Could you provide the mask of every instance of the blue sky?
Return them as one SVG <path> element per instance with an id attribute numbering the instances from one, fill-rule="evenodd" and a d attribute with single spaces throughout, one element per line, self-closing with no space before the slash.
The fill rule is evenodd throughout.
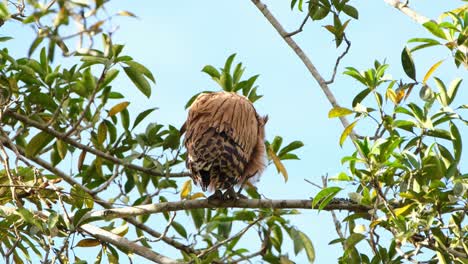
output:
<path id="1" fill-rule="evenodd" d="M 346 169 L 339 163 L 342 157 L 353 152 L 349 141 L 343 148 L 339 147 L 338 140 L 343 128 L 338 121 L 326 118 L 330 105 L 315 81 L 302 63 L 253 4 L 249 1 L 145 1 L 120 1 L 111 3 L 111 10 L 127 10 L 136 14 L 140 19 L 117 18 L 112 21 L 121 27 L 115 34 L 114 42 L 125 44 L 124 52 L 148 67 L 155 75 L 157 82 L 150 100 L 142 96 L 122 74 L 115 87 L 127 96 L 131 104 L 129 108 L 134 119 L 137 112 L 156 106 L 161 108 L 152 115 L 153 121 L 164 124 L 169 123 L 179 127 L 186 117 L 185 104 L 192 95 L 203 90 L 218 90 L 218 85 L 200 70 L 208 63 L 220 68 L 230 54 L 237 53 L 236 62 L 241 61 L 247 67 L 244 77 L 260 73 L 258 93 L 265 95 L 256 105 L 258 112 L 270 115 L 265 134 L 270 141 L 276 135 L 282 135 L 285 142 L 300 140 L 306 145 L 297 152 L 302 160 L 284 162 L 290 175 L 287 184 L 273 167 L 265 172 L 258 185 L 259 191 L 267 198 L 299 199 L 312 197 L 317 193 L 317 189 L 303 180 L 307 179 L 320 184 L 320 177 L 326 174 L 333 176 Z M 400 54 L 407 40 L 413 37 L 431 37 L 425 29 L 382 1 L 350 1 L 359 11 L 359 20 L 350 22 L 347 34 L 352 43 L 350 52 L 343 60 L 335 82 L 331 88 L 341 105 L 350 107 L 352 98 L 363 88 L 350 78 L 342 75 L 345 66 L 352 66 L 358 69 L 366 69 L 372 66 L 375 59 L 391 64 L 388 73 L 397 78 L 405 78 L 400 62 Z M 328 212 L 302 211 L 304 213 L 290 218 L 293 223 L 307 233 L 315 246 L 317 257 L 316 263 L 334 263 L 340 254 L 338 246 L 328 246 L 328 241 L 337 238 Z M 302 33 L 294 37 L 326 79 L 330 77 L 336 56 L 341 52 L 336 50 L 332 37 L 323 27 L 330 20 L 309 22 Z M 289 9 L 289 1 L 266 1 L 267 6 L 289 32 L 295 30 L 302 21 L 304 14 Z M 432 1 L 412 0 L 410 5 L 429 18 L 436 18 L 441 12 L 455 8 L 462 1 Z M 417 73 L 420 78 L 434 62 L 449 56 L 448 51 L 442 48 L 433 48 L 417 52 L 414 57 L 417 67 Z M 456 70 L 450 58 L 439 69 L 435 74 L 447 82 L 458 76 L 466 77 L 466 71 L 462 69 Z M 26 34 L 31 29 L 23 27 L 16 38 L 15 46 L 8 47 L 16 54 L 26 55 L 30 39 Z M 304 263 L 306 259 L 304 253 L 295 258 L 291 249 L 290 257 L 298 263 Z M 2 35 L 22 27 L 16 25 L 6 25 Z M 463 82 L 458 99 L 467 98 L 468 94 Z M 28 41 L 22 43 L 17 40 L 23 38 Z"/>

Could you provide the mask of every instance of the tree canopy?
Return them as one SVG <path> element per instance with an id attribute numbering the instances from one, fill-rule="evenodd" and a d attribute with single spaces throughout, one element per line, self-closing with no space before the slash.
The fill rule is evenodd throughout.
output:
<path id="1" fill-rule="evenodd" d="M 304 66 L 301 74 L 309 77 L 314 93 L 322 93 L 330 120 L 328 130 L 341 131 L 334 149 L 344 152 L 338 174 L 310 177 L 322 174 L 312 166 L 300 176 L 310 188 L 310 192 L 294 199 L 270 197 L 253 183 L 248 183 L 245 189 L 248 199 L 212 201 L 192 183 L 184 163 L 187 155 L 181 143 L 180 123 L 162 121 L 172 119 L 158 117 L 158 99 L 149 109 L 135 110 L 129 106 L 138 104 L 129 93 L 152 99 L 158 97 L 158 71 L 133 58 L 132 49 L 116 37 L 120 24 L 128 18 L 144 24 L 132 10 L 122 11 L 119 1 L 19 1 L 0 1 L 0 28 L 9 28 L 0 34 L 0 162 L 3 167 L 0 173 L 0 251 L 5 263 L 85 263 L 151 261 L 158 263 L 239 263 L 259 261 L 269 263 L 313 262 L 326 248 L 313 247 L 320 238 L 309 235 L 307 226 L 297 224 L 307 210 L 330 215 L 329 221 L 318 224 L 336 230 L 335 239 L 326 242 L 337 251 L 336 261 L 340 263 L 468 263 L 468 177 L 462 143 L 466 136 L 466 98 L 462 98 L 463 76 L 441 77 L 440 70 L 465 73 L 468 66 L 468 6 L 459 0 L 455 9 L 443 10 L 434 18 L 423 15 L 409 1 L 383 0 L 381 4 L 394 9 L 395 18 L 418 24 L 421 29 L 399 47 L 398 65 L 391 65 L 383 58 L 364 58 L 374 62 L 363 68 L 345 59 L 354 48 L 349 26 L 357 27 L 362 10 L 351 0 L 291 0 L 287 7 L 298 26 L 288 31 L 269 6 L 259 0 L 251 0 L 249 4 L 277 36 L 274 40 L 262 40 L 263 46 L 273 41 L 283 43 L 293 57 Z M 209 60 L 199 70 L 212 81 L 212 89 L 200 88 L 195 95 L 177 91 L 177 96 L 187 101 L 183 114 L 197 96 L 205 91 L 222 90 L 241 94 L 257 105 L 273 91 L 259 85 L 260 68 L 256 75 L 248 72 L 240 54 L 229 54 L 219 66 Z M 281 133 L 301 129 L 298 125 L 281 127 L 277 136 L 267 130 L 266 153 L 270 174 L 278 174 L 286 181 L 294 176 L 287 172 L 299 162 L 304 144 L 301 138 L 282 137 Z M 334 44 L 317 38 L 313 41 L 335 52 L 328 70 L 317 67 L 300 36 L 311 29 L 323 32 Z M 351 80 L 358 89 L 350 99 L 342 95 L 342 76 Z M 14 28 L 30 28 L 27 37 L 18 38 Z M 425 56 L 431 67 L 421 67 L 416 56 Z M 28 48 L 19 52 L 11 52 L 14 46 L 26 43 Z M 276 188 L 295 194 L 286 184 Z M 281 111 L 287 112 L 289 102 L 283 102 Z M 394 75 L 394 68 L 402 68 L 400 75 Z M 368 49 L 375 48 L 370 35 Z M 314 122 L 312 112 L 309 119 L 300 122 Z M 301 160 L 310 164 L 321 162 Z M 182 30 L 190 31 L 190 24 Z"/>

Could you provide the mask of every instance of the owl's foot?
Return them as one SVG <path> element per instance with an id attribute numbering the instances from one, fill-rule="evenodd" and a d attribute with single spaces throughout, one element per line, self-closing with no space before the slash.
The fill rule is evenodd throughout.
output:
<path id="1" fill-rule="evenodd" d="M 231 187 L 227 189 L 223 195 L 223 200 L 227 201 L 231 200 L 246 199 L 247 199 L 247 197 L 243 195 L 238 192 L 235 192 L 234 188 L 232 187 Z"/>
<path id="2" fill-rule="evenodd" d="M 224 195 L 223 194 L 220 190 L 216 190 L 214 194 L 213 194 L 207 198 L 210 201 L 219 201 L 224 199 Z"/>

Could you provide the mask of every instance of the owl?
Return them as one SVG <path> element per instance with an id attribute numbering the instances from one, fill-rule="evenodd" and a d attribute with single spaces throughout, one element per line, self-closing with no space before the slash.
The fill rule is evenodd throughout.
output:
<path id="1" fill-rule="evenodd" d="M 222 92 L 203 93 L 198 96 L 189 108 L 188 117 L 181 130 L 185 135 L 184 144 L 187 150 L 186 166 L 190 170 L 192 180 L 205 191 L 209 190 L 215 192 L 209 199 L 223 199 L 228 200 L 243 197 L 240 193 L 245 182 L 253 176 L 261 174 L 266 166 L 264 136 L 265 138 L 265 127 L 268 117 L 260 117 L 253 105 L 246 97 L 233 92 Z M 235 185 L 241 185 L 237 193 L 233 190 Z M 223 194 L 222 190 L 227 190 Z"/>

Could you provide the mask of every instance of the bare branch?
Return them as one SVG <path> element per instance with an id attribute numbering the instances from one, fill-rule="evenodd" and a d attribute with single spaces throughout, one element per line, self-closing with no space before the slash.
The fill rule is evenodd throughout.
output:
<path id="1" fill-rule="evenodd" d="M 133 243 L 125 238 L 117 235 L 110 232 L 89 224 L 84 224 L 80 226 L 80 229 L 101 241 L 106 242 L 119 247 L 125 249 L 130 252 L 133 252 L 149 260 L 156 262 L 156 263 L 171 264 L 182 263 L 175 260 L 154 252 L 150 249 L 140 245 Z"/>
<path id="2" fill-rule="evenodd" d="M 259 0 L 251 0 L 260 11 L 285 41 L 294 51 L 304 64 L 317 82 L 327 98 L 330 103 L 334 108 L 339 106 L 335 97 L 329 88 L 327 83 L 309 58 L 295 41 L 291 38 L 277 19 L 273 15 L 269 10 L 266 5 Z M 341 122 L 344 127 L 349 127 L 349 122 L 344 116 L 339 117 Z M 355 135 L 354 131 L 350 133 L 350 137 L 355 140 Z"/>
<path id="3" fill-rule="evenodd" d="M 312 209 L 311 204 L 312 200 L 282 200 L 242 199 L 225 201 L 204 199 L 199 199 L 197 200 L 186 200 L 174 202 L 168 202 L 130 207 L 109 209 L 89 212 L 85 215 L 83 219 L 90 218 L 99 218 L 103 217 L 107 219 L 126 217 L 165 212 L 206 208 L 266 208 L 277 209 L 281 208 L 286 209 Z M 328 211 L 333 210 L 341 210 L 366 213 L 371 208 L 366 206 L 360 205 L 347 199 L 343 199 L 335 198 L 326 206 L 322 210 Z"/>
<path id="4" fill-rule="evenodd" d="M 420 24 L 424 24 L 426 22 L 430 20 L 430 19 L 418 13 L 409 7 L 408 6 L 406 2 L 405 3 L 401 2 L 398 0 L 384 0 L 386 3 L 401 11 L 401 12 L 405 14 L 415 21 Z"/>
<path id="5" fill-rule="evenodd" d="M 79 230 L 87 233 L 100 241 L 108 243 L 119 247 L 153 261 L 157 263 L 168 264 L 173 264 L 182 263 L 157 253 L 148 248 L 141 246 L 115 234 L 97 227 L 90 224 L 84 224 L 79 226 Z M 17 214 L 16 208 L 0 205 L 0 210 L 2 210 L 4 214 L 9 215 Z M 50 213 L 43 211 L 38 211 L 34 214 L 43 219 L 48 219 Z"/>

